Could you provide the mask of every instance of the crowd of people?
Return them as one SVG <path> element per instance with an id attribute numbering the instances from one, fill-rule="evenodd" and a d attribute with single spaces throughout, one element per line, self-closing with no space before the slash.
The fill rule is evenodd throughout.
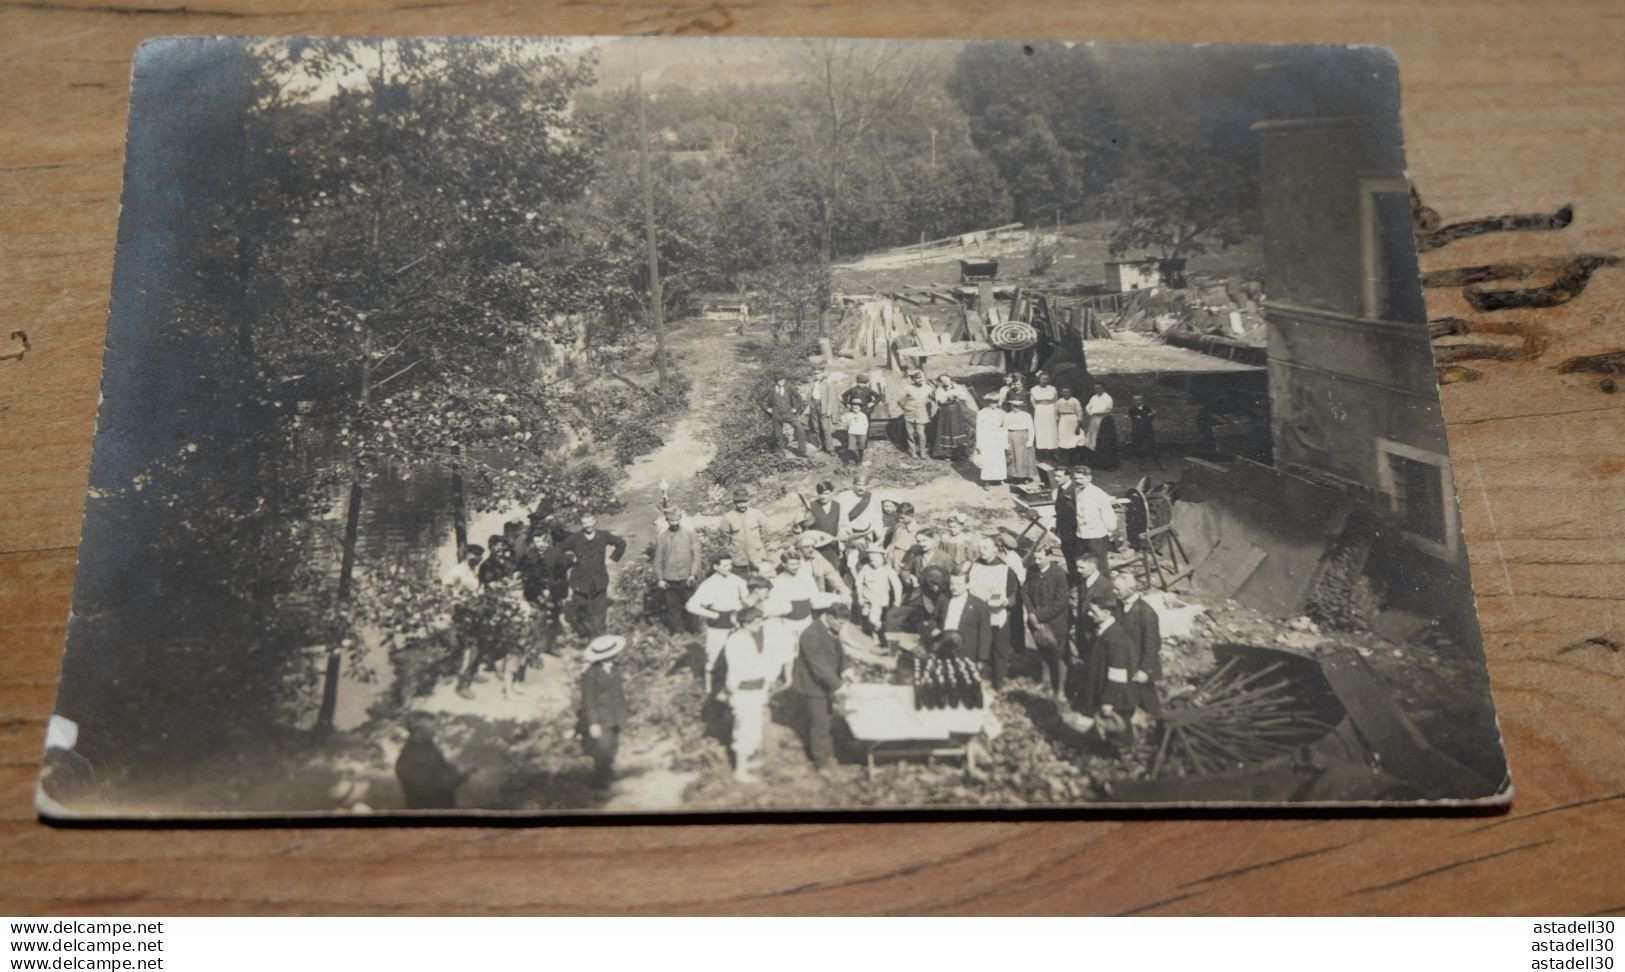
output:
<path id="1" fill-rule="evenodd" d="M 1039 461 L 1068 465 L 1086 464 L 1105 470 L 1116 469 L 1121 455 L 1114 400 L 1103 384 L 1094 383 L 1086 399 L 1070 384 L 1055 385 L 1047 372 L 1039 372 L 1031 380 L 1017 372 L 1008 373 L 997 393 L 980 400 L 968 386 L 945 373 L 928 382 L 919 368 L 907 372 L 907 381 L 889 402 L 882 386 L 865 374 L 858 374 L 849 388 L 839 392 L 840 375 L 822 371 L 803 390 L 787 380 L 779 379 L 760 403 L 782 448 L 800 456 L 814 448 L 861 466 L 871 442 L 894 437 L 912 458 L 970 459 L 983 486 L 1035 481 Z M 1155 413 L 1141 395 L 1134 395 L 1128 412 L 1131 451 L 1146 458 L 1156 458 Z"/>
<path id="2" fill-rule="evenodd" d="M 834 761 L 837 696 L 849 678 L 849 649 L 861 638 L 864 657 L 890 663 L 896 679 L 906 682 L 925 657 L 964 658 L 976 666 L 995 694 L 1005 688 L 1021 665 L 1072 715 L 1073 724 L 1109 738 L 1142 729 L 1156 716 L 1159 638 L 1156 614 L 1142 601 L 1135 577 L 1111 573 L 1106 555 L 1117 524 L 1112 497 L 1093 483 L 1089 467 L 1056 467 L 1052 484 L 1057 529 L 1035 548 L 1021 552 L 1008 533 L 977 533 L 964 512 L 952 512 L 940 523 L 923 522 L 910 503 L 876 495 L 861 468 L 844 489 L 820 481 L 798 515 L 773 522 L 738 489 L 731 509 L 709 516 L 664 509 L 652 549 L 653 611 L 676 639 L 693 644 L 696 671 L 709 697 L 727 706 L 735 779 L 755 782 L 769 698 L 785 690 L 797 701 L 807 755 L 820 772 Z M 444 576 L 457 598 L 452 631 L 461 646 L 457 691 L 468 697 L 483 668 L 498 674 L 505 695 L 546 652 L 557 652 L 566 630 L 583 646 L 578 730 L 599 786 L 610 785 L 627 703 L 617 660 L 627 640 L 604 630 L 609 597 L 608 564 L 622 558 L 628 543 L 584 514 L 573 532 L 542 516 L 528 526 L 513 522 Z M 492 627 L 492 599 L 508 607 L 509 628 Z"/>
<path id="3" fill-rule="evenodd" d="M 743 488 L 733 491 L 731 508 L 705 515 L 662 509 L 652 545 L 650 611 L 677 640 L 690 644 L 708 699 L 726 705 L 735 780 L 756 781 L 769 699 L 784 690 L 796 701 L 807 755 L 818 772 L 834 763 L 837 704 L 853 647 L 905 683 L 926 658 L 965 658 L 997 695 L 1022 668 L 1062 706 L 1073 726 L 1117 741 L 1143 731 L 1157 717 L 1160 637 L 1157 619 L 1129 572 L 1113 575 L 1107 558 L 1118 523 L 1113 498 L 1096 484 L 1084 457 L 1116 463 L 1114 400 L 1102 385 L 1085 401 L 1041 372 L 1031 384 L 1013 374 L 979 406 L 971 389 L 945 375 L 930 384 L 915 370 L 887 409 L 901 426 L 897 440 L 914 458 L 970 459 L 982 484 L 1025 481 L 1055 505 L 1054 530 L 1025 551 L 1008 532 L 975 532 L 962 511 L 928 523 L 909 502 L 873 492 L 864 454 L 886 395 L 865 375 L 837 393 L 837 376 L 825 372 L 803 390 L 778 381 L 762 404 L 780 446 L 804 455 L 810 447 L 841 455 L 857 467 L 845 485 L 817 481 L 797 514 L 771 521 Z M 611 593 L 609 564 L 623 559 L 629 542 L 582 514 L 574 529 L 539 512 L 475 546 L 443 578 L 454 599 L 450 630 L 457 657 L 457 693 L 473 699 L 473 684 L 496 674 L 504 696 L 518 692 L 528 670 L 569 643 L 582 645 L 578 732 L 598 786 L 610 785 L 628 704 L 619 666 L 627 639 L 606 629 Z M 1152 444 L 1151 412 L 1137 395 L 1130 414 L 1133 441 L 1143 448 Z M 1040 458 L 1049 481 L 1040 486 Z"/>

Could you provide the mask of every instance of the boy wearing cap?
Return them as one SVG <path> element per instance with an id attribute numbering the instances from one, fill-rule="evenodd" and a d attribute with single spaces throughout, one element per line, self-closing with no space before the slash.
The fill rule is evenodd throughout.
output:
<path id="1" fill-rule="evenodd" d="M 612 660 L 625 649 L 626 638 L 616 635 L 600 635 L 588 644 L 583 657 L 585 667 L 581 679 L 580 731 L 584 750 L 594 762 L 593 783 L 601 789 L 608 788 L 614 777 L 613 765 L 617 754 L 620 732 L 625 720 L 627 707 L 621 673 Z"/>

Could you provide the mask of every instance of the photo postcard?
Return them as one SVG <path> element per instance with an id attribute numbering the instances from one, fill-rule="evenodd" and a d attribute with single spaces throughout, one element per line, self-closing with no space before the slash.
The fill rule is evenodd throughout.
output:
<path id="1" fill-rule="evenodd" d="M 1506 804 L 1512 791 L 1491 699 L 1417 269 L 1394 58 L 1382 49 L 796 39 L 788 38 L 160 38 L 136 55 L 102 391 L 66 654 L 37 797 L 43 816 L 77 820 L 473 815 L 513 816 L 1256 807 L 1449 807 Z"/>

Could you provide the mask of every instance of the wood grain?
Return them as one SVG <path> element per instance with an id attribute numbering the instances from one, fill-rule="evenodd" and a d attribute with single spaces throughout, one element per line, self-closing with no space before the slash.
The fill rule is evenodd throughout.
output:
<path id="1" fill-rule="evenodd" d="M 115 230 L 130 56 L 143 37 L 179 33 L 687 33 L 1030 37 L 1055 39 L 1362 43 L 1392 46 L 1401 62 L 1410 160 L 1416 185 L 1446 221 L 1576 204 L 1570 229 L 1471 239 L 1425 255 L 1424 268 L 1625 249 L 1625 9 L 1601 0 L 1528 4 L 1463 2 L 1164 2 L 1127 9 L 1034 0 L 800 4 L 777 0 L 722 5 L 592 2 L 396 4 L 374 0 L 208 0 L 200 7 L 129 0 L 0 0 L 0 332 L 28 330 L 34 349 L 21 361 L 0 361 L 0 867 L 0 914 L 712 912 L 771 913 L 1625 913 L 1625 654 L 1595 645 L 1560 653 L 1559 648 L 1601 634 L 1625 641 L 1624 489 L 1625 397 L 1599 391 L 1597 377 L 1555 371 L 1567 356 L 1625 349 L 1625 270 L 1601 270 L 1582 297 L 1559 308 L 1522 314 L 1549 329 L 1553 345 L 1534 360 L 1476 365 L 1482 378 L 1446 387 L 1444 399 L 1497 702 L 1519 793 L 1509 816 L 1134 820 L 1111 818 L 921 822 L 480 828 L 53 829 L 35 820 L 30 792 L 61 653 L 93 426 Z M 1471 315 L 1457 291 L 1430 292 L 1433 314 Z"/>

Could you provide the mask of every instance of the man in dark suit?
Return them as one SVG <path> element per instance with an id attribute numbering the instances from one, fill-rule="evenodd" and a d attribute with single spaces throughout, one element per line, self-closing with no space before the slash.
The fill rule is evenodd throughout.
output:
<path id="1" fill-rule="evenodd" d="M 936 634 L 940 636 L 943 632 L 954 631 L 961 635 L 962 641 L 959 651 L 960 656 L 984 666 L 990 663 L 993 649 L 993 639 L 990 610 L 985 602 L 969 593 L 968 573 L 960 569 L 949 576 L 949 590 L 939 598 L 935 612 Z"/>
<path id="2" fill-rule="evenodd" d="M 625 648 L 626 638 L 614 635 L 601 635 L 590 642 L 584 652 L 579 719 L 579 729 L 584 748 L 594 764 L 593 782 L 601 790 L 612 784 L 620 734 L 627 715 L 627 706 L 621 674 L 612 660 Z"/>
<path id="3" fill-rule="evenodd" d="M 1077 578 L 1079 555 L 1082 549 L 1082 543 L 1077 534 L 1077 496 L 1071 470 L 1065 467 L 1057 467 L 1054 472 L 1055 526 L 1054 534 L 1059 539 L 1066 564 L 1067 576 Z"/>
<path id="4" fill-rule="evenodd" d="M 792 672 L 791 690 L 801 697 L 806 715 L 806 744 L 815 768 L 822 770 L 833 761 L 833 701 L 835 693 L 841 688 L 844 663 L 844 649 L 838 634 L 850 616 L 850 606 L 833 595 L 821 592 L 814 601 L 815 617 L 799 638 L 799 650 Z"/>
<path id="5" fill-rule="evenodd" d="M 571 591 L 571 622 L 578 634 L 590 638 L 604 633 L 609 600 L 608 596 L 609 580 L 606 558 L 618 562 L 626 550 L 627 542 L 614 534 L 596 529 L 596 518 L 591 513 L 581 516 L 581 530 L 565 540 L 564 549 L 570 560 L 569 584 Z"/>
<path id="6" fill-rule="evenodd" d="M 1160 621 L 1155 610 L 1143 599 L 1138 583 L 1132 575 L 1123 572 L 1115 578 L 1114 587 L 1121 606 L 1119 614 L 1122 626 L 1132 639 L 1134 646 L 1132 673 L 1132 682 L 1139 709 L 1147 720 L 1158 718 L 1161 714 L 1160 703 L 1156 685 L 1162 674 L 1160 658 Z"/>
<path id="7" fill-rule="evenodd" d="M 1077 594 L 1076 624 L 1074 650 L 1077 661 L 1071 670 L 1067 692 L 1075 710 L 1091 716 L 1099 706 L 1106 676 L 1106 664 L 1102 647 L 1098 643 L 1099 627 L 1093 618 L 1091 607 L 1103 608 L 1114 617 L 1118 609 L 1118 601 L 1111 578 L 1100 572 L 1093 558 L 1085 558 L 1080 564 L 1083 574 Z"/>
<path id="8" fill-rule="evenodd" d="M 1071 604 L 1072 591 L 1066 571 L 1057 557 L 1058 549 L 1050 543 L 1043 543 L 1033 551 L 1033 564 L 1021 593 L 1026 610 L 1026 623 L 1033 642 L 1038 649 L 1050 678 L 1054 696 L 1061 698 L 1069 645 L 1072 615 Z"/>
<path id="9" fill-rule="evenodd" d="M 807 408 L 799 392 L 781 377 L 763 399 L 761 406 L 772 422 L 775 441 L 785 450 L 799 456 L 805 453 L 804 439 L 800 421 Z"/>

